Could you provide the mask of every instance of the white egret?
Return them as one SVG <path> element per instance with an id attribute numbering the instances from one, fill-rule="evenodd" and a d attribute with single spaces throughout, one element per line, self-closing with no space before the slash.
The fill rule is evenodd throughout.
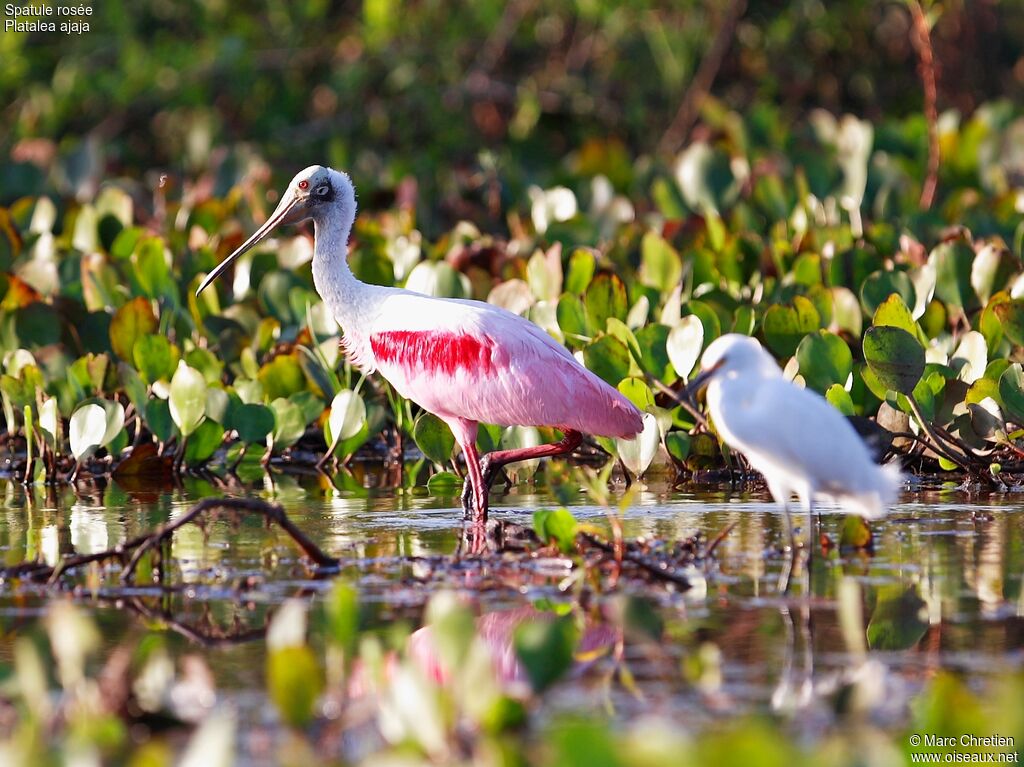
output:
<path id="1" fill-rule="evenodd" d="M 778 364 L 756 339 L 737 334 L 727 334 L 712 342 L 701 357 L 702 371 L 688 387 L 693 393 L 707 385 L 707 408 L 720 435 L 729 446 L 745 455 L 751 466 L 763 475 L 772 496 L 784 509 L 793 558 L 796 554 L 795 537 L 789 511 L 790 497 L 795 494 L 808 519 L 807 535 L 810 539 L 813 502 L 817 496 L 829 497 L 846 510 L 872 519 L 882 516 L 894 500 L 901 485 L 900 468 L 891 464 L 880 466 L 873 461 L 867 447 L 848 420 L 819 394 L 786 381 Z"/>

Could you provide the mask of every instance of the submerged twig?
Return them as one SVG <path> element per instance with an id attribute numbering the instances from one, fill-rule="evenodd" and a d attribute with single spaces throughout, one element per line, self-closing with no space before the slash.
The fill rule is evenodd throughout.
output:
<path id="1" fill-rule="evenodd" d="M 339 560 L 326 554 L 314 543 L 290 520 L 282 506 L 251 498 L 208 498 L 196 504 L 180 518 L 162 526 L 146 537 L 136 549 L 122 575 L 122 580 L 130 581 L 142 556 L 161 541 L 167 539 L 179 528 L 194 521 L 204 513 L 212 509 L 222 508 L 259 513 L 282 528 L 314 563 L 321 567 L 338 567 Z"/>
<path id="2" fill-rule="evenodd" d="M 632 563 L 648 574 L 657 579 L 670 582 L 685 590 L 691 587 L 689 579 L 664 561 L 655 560 L 627 546 L 622 549 L 622 561 Z M 592 546 L 614 556 L 616 553 L 614 545 L 589 532 L 579 532 L 581 538 Z"/>
<path id="3" fill-rule="evenodd" d="M 195 504 L 179 519 L 161 526 L 154 531 L 131 539 L 117 546 L 87 555 L 80 555 L 64 558 L 53 567 L 41 562 L 25 562 L 0 570 L 0 578 L 29 577 L 35 579 L 47 578 L 48 584 L 54 584 L 63 574 L 94 562 L 113 561 L 124 563 L 130 553 L 131 557 L 122 575 L 122 580 L 130 581 L 143 555 L 161 542 L 169 539 L 173 532 L 186 524 L 193 523 L 203 514 L 214 509 L 226 509 L 259 513 L 282 529 L 317 566 L 326 568 L 339 566 L 339 560 L 326 554 L 291 521 L 283 507 L 253 498 L 207 498 Z"/>

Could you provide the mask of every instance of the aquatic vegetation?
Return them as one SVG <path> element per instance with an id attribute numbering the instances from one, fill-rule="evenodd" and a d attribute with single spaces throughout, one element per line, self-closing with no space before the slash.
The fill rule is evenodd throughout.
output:
<path id="1" fill-rule="evenodd" d="M 595 445 L 637 476 L 654 465 L 681 475 L 724 465 L 719 443 L 680 402 L 680 392 L 708 344 L 726 331 L 756 335 L 777 356 L 791 378 L 824 394 L 843 414 L 877 420 L 876 441 L 914 468 L 964 471 L 992 485 L 1017 471 L 1024 379 L 1013 355 L 1024 338 L 1020 258 L 1024 234 L 1019 192 L 999 151 L 1022 120 L 1006 105 L 994 103 L 942 135 L 952 158 L 936 209 L 919 210 L 920 161 L 907 145 L 914 123 L 817 120 L 814 135 L 766 143 L 754 118 L 731 115 L 714 140 L 694 142 L 669 166 L 654 166 L 618 191 L 599 170 L 537 195 L 513 233 L 482 233 L 465 221 L 430 242 L 408 210 L 364 206 L 354 237 L 352 267 L 362 279 L 446 296 L 483 298 L 531 318 L 575 353 L 585 365 L 651 416 L 639 441 L 598 440 Z M 309 234 L 287 233 L 241 260 L 229 282 L 195 297 L 197 283 L 251 228 L 274 184 L 242 168 L 227 196 L 173 196 L 112 178 L 85 202 L 48 196 L 20 198 L 3 211 L 4 296 L 0 309 L 4 370 L 0 385 L 13 471 L 31 482 L 117 471 L 233 470 L 250 453 L 271 465 L 347 463 L 357 456 L 399 461 L 412 442 L 436 468 L 460 471 L 446 427 L 397 398 L 378 377 L 361 377 L 340 351 L 340 333 L 311 286 Z M 479 448 L 536 444 L 543 437 L 534 428 L 483 429 Z M 512 201 L 509 214 L 523 216 L 525 203 Z M 844 155 L 854 138 L 862 149 Z"/>

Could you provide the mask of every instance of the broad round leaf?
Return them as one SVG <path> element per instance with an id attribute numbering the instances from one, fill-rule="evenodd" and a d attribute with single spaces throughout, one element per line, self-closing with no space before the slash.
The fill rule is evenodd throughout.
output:
<path id="1" fill-rule="evenodd" d="M 616 439 L 616 446 L 619 457 L 626 469 L 635 476 L 641 476 L 648 468 L 656 455 L 661 438 L 660 429 L 655 416 L 651 413 L 645 413 L 643 417 L 643 429 L 640 434 L 631 439 Z"/>
<path id="2" fill-rule="evenodd" d="M 293 394 L 306 390 L 308 386 L 307 379 L 295 354 L 277 356 L 259 369 L 258 378 L 268 399 L 286 398 Z"/>
<path id="3" fill-rule="evenodd" d="M 625 320 L 628 309 L 627 291 L 625 284 L 619 276 L 605 271 L 593 278 L 586 291 L 584 301 L 590 320 L 590 326 L 599 329 L 605 328 L 609 317 Z"/>
<path id="4" fill-rule="evenodd" d="M 359 432 L 366 420 L 366 409 L 362 396 L 352 391 L 346 389 L 338 392 L 332 401 L 329 419 L 330 438 L 332 441 L 340 439 L 349 439 Z"/>
<path id="5" fill-rule="evenodd" d="M 618 338 L 610 335 L 605 335 L 588 345 L 583 351 L 584 361 L 587 368 L 611 385 L 616 386 L 621 380 L 629 375 L 631 366 L 631 355 L 625 343 Z"/>
<path id="6" fill-rule="evenodd" d="M 936 284 L 935 295 L 942 301 L 954 307 L 959 307 L 971 312 L 979 305 L 978 298 L 971 283 L 971 275 L 975 255 L 973 250 L 963 239 L 938 244 L 932 251 L 928 262 L 934 266 L 936 275 Z"/>
<path id="7" fill-rule="evenodd" d="M 205 419 L 190 436 L 185 448 L 184 459 L 188 465 L 198 465 L 208 460 L 222 444 L 225 431 L 223 426 L 219 423 L 210 419 Z"/>
<path id="8" fill-rule="evenodd" d="M 169 405 L 171 417 L 184 437 L 188 437 L 199 425 L 205 415 L 207 395 L 206 380 L 200 372 L 190 367 L 184 361 L 180 361 L 170 383 Z"/>
<path id="9" fill-rule="evenodd" d="M 672 328 L 668 335 L 666 346 L 668 357 L 677 375 L 683 379 L 688 378 L 701 354 L 704 343 L 704 325 L 696 315 L 688 315 L 680 320 L 679 324 Z"/>
<path id="10" fill-rule="evenodd" d="M 557 323 L 569 346 L 577 349 L 586 341 L 590 340 L 592 334 L 587 313 L 582 301 L 575 295 L 566 292 L 558 300 L 556 311 Z"/>
<path id="11" fill-rule="evenodd" d="M 998 382 L 998 389 L 1005 413 L 1009 418 L 1019 425 L 1024 425 L 1024 370 L 1020 363 L 1013 363 L 1001 375 Z"/>
<path id="12" fill-rule="evenodd" d="M 173 371 L 174 357 L 170 343 L 165 336 L 157 334 L 143 336 L 134 343 L 132 357 L 136 368 L 147 382 L 152 383 L 160 379 L 169 377 Z"/>
<path id="13" fill-rule="evenodd" d="M 809 387 L 823 394 L 833 384 L 845 385 L 852 370 L 853 361 L 851 352 L 845 341 L 828 331 L 820 330 L 806 336 L 800 344 L 796 353 L 800 373 Z"/>
<path id="14" fill-rule="evenodd" d="M 107 416 L 105 411 L 99 404 L 91 403 L 79 407 L 71 416 L 69 426 L 69 440 L 72 453 L 76 460 L 80 460 L 90 451 L 100 447 L 107 427 Z"/>
<path id="15" fill-rule="evenodd" d="M 284 398 L 277 398 L 271 402 L 270 407 L 273 412 L 275 423 L 272 440 L 275 449 L 280 449 L 292 445 L 305 433 L 306 421 L 302 408 L 294 402 Z"/>
<path id="16" fill-rule="evenodd" d="M 571 666 L 578 639 L 578 633 L 572 616 L 565 616 L 552 620 L 538 619 L 525 622 L 518 627 L 514 634 L 514 645 L 516 654 L 534 690 L 538 692 L 542 691 L 563 675 Z"/>
<path id="17" fill-rule="evenodd" d="M 436 416 L 430 413 L 424 412 L 417 419 L 414 426 L 414 439 L 417 445 L 426 457 L 434 463 L 445 464 L 450 460 L 455 444 L 455 439 L 446 423 Z"/>
<path id="18" fill-rule="evenodd" d="M 622 380 L 616 388 L 639 409 L 643 411 L 654 405 L 654 396 L 650 388 L 641 378 L 633 377 L 629 377 Z"/>
<path id="19" fill-rule="evenodd" d="M 322 691 L 324 678 L 315 655 L 307 645 L 282 647 L 271 650 L 267 658 L 267 689 L 283 720 L 292 727 L 303 727 L 311 721 L 314 715 L 314 706 Z"/>
<path id="20" fill-rule="evenodd" d="M 573 550 L 578 529 L 578 522 L 568 510 L 562 508 L 554 510 L 539 510 L 533 513 L 533 525 L 535 533 L 542 543 L 555 543 L 563 554 L 569 554 Z"/>
<path id="21" fill-rule="evenodd" d="M 240 439 L 246 444 L 256 444 L 265 443 L 268 436 L 274 432 L 275 424 L 274 412 L 269 408 L 260 404 L 242 404 L 230 410 L 230 427 L 236 430 Z"/>
<path id="22" fill-rule="evenodd" d="M 158 326 L 158 321 L 156 316 L 153 312 L 150 300 L 140 296 L 127 303 L 118 310 L 112 319 L 109 330 L 111 345 L 115 353 L 123 360 L 130 363 L 135 362 L 133 353 L 135 344 L 139 339 L 156 333 Z"/>
<path id="23" fill-rule="evenodd" d="M 898 295 L 906 305 L 911 306 L 916 305 L 916 293 L 912 280 L 906 272 L 898 271 L 877 271 L 867 277 L 861 286 L 860 295 L 865 311 L 869 315 L 874 314 L 880 305 L 893 295 Z"/>
<path id="24" fill-rule="evenodd" d="M 644 236 L 641 243 L 641 262 L 638 275 L 641 284 L 655 288 L 662 292 L 670 291 L 680 280 L 682 276 L 682 262 L 676 250 L 656 232 L 648 231 Z"/>
<path id="25" fill-rule="evenodd" d="M 1002 333 L 1016 346 L 1024 346 L 1024 300 L 1016 299 L 1001 302 L 994 306 L 994 311 L 1002 326 Z"/>
<path id="26" fill-rule="evenodd" d="M 905 394 L 911 394 L 923 374 L 925 362 L 925 351 L 916 338 L 903 329 L 883 326 L 869 328 L 863 339 L 863 348 L 864 356 L 870 370 L 882 385 L 888 389 Z"/>
<path id="27" fill-rule="evenodd" d="M 776 356 L 783 358 L 792 357 L 804 336 L 818 328 L 820 319 L 817 311 L 808 299 L 798 296 L 794 301 L 794 306 L 772 305 L 766 313 L 763 322 L 763 331 L 766 343 Z"/>

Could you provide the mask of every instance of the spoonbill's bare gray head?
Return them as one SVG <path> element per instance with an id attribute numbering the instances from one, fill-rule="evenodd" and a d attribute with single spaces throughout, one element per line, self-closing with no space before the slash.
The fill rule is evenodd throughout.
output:
<path id="1" fill-rule="evenodd" d="M 240 246 L 209 273 L 197 290 L 197 296 L 205 289 L 236 259 L 264 239 L 279 225 L 295 224 L 308 219 L 320 220 L 332 214 L 341 220 L 350 223 L 354 220 L 356 208 L 354 187 L 348 175 L 325 166 L 315 165 L 303 169 L 292 179 L 275 210 L 263 225 Z"/>

